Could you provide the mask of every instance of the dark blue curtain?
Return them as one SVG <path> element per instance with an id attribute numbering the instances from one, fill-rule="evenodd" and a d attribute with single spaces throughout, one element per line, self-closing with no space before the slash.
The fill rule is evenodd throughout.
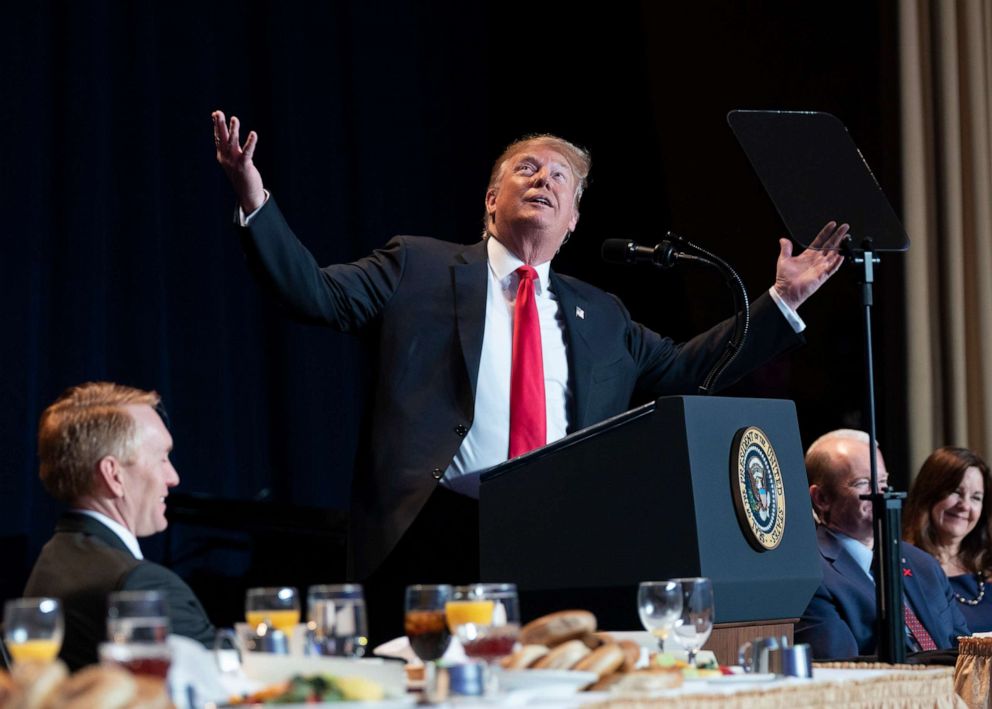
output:
<path id="1" fill-rule="evenodd" d="M 724 122 L 725 112 L 739 107 L 829 110 L 844 119 L 891 196 L 898 185 L 893 20 L 888 3 L 659 3 L 471 2 L 140 2 L 21 2 L 5 8 L 0 26 L 0 198 L 3 204 L 0 387 L 0 552 L 5 562 L 0 596 L 17 595 L 58 511 L 37 483 L 34 436 L 39 412 L 67 385 L 105 378 L 160 392 L 170 413 L 181 491 L 345 510 L 369 390 L 368 341 L 290 322 L 252 283 L 230 225 L 234 197 L 214 159 L 209 113 L 220 107 L 260 134 L 256 163 L 296 231 L 323 263 L 361 257 L 396 233 L 428 234 L 465 243 L 478 239 L 489 164 L 507 141 L 526 132 L 553 131 L 592 148 L 596 163 L 578 231 L 555 266 L 620 294 L 638 318 L 672 336 L 686 337 L 725 315 L 729 304 L 721 284 L 705 274 L 632 272 L 598 264 L 601 239 L 625 235 L 652 243 L 668 228 L 679 228 L 735 263 L 754 294 L 770 285 L 781 226 Z M 811 324 L 809 347 L 750 378 L 737 391 L 797 399 L 806 438 L 856 419 L 861 405 L 860 340 L 852 279 L 843 275 L 805 312 Z M 880 288 L 886 360 L 894 363 L 883 384 L 883 441 L 902 436 L 898 265 Z"/>

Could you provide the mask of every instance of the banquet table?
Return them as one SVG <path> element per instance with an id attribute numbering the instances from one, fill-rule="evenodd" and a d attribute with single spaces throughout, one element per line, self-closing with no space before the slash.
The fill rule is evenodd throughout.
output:
<path id="1" fill-rule="evenodd" d="M 881 709 L 888 708 L 919 708 L 962 709 L 968 705 L 954 692 L 954 670 L 949 667 L 903 666 L 881 669 L 851 669 L 817 665 L 812 679 L 779 679 L 757 682 L 744 681 L 688 682 L 681 688 L 642 695 L 620 695 L 608 693 L 580 693 L 569 696 L 550 696 L 532 691 L 508 693 L 490 701 L 471 697 L 457 697 L 436 706 L 460 709 L 491 709 L 495 706 L 538 706 L 547 709 L 568 709 L 582 707 L 589 709 L 660 709 L 671 707 L 682 709 L 786 709 L 844 707 Z M 392 709 L 405 704 L 396 700 L 379 703 L 361 703 L 362 709 Z M 341 704 L 312 705 L 295 705 L 312 709 L 316 706 L 335 707 Z M 405 705 L 413 706 L 412 696 Z"/>
<path id="2" fill-rule="evenodd" d="M 607 696 L 577 696 L 574 704 L 561 704 L 561 706 L 618 707 L 629 709 L 640 707 L 683 707 L 705 709 L 720 707 L 776 708 L 821 707 L 963 707 L 967 705 L 955 693 L 952 667 L 904 667 L 881 669 L 838 668 L 815 664 L 813 679 L 785 678 L 753 683 L 715 682 L 711 683 L 689 682 L 679 689 L 662 692 L 643 698 Z"/>

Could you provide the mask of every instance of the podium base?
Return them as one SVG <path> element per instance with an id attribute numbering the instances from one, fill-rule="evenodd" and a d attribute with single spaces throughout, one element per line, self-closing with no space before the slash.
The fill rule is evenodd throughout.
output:
<path id="1" fill-rule="evenodd" d="M 762 621 L 716 624 L 709 639 L 703 649 L 712 651 L 721 665 L 738 665 L 738 650 L 743 643 L 763 637 L 786 637 L 791 646 L 793 639 L 794 626 L 798 618 Z"/>

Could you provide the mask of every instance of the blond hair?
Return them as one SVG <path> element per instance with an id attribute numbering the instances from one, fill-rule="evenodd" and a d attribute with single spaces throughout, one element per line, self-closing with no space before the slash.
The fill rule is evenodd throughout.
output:
<path id="1" fill-rule="evenodd" d="M 580 200 L 588 183 L 588 177 L 591 167 L 591 156 L 588 150 L 552 134 L 529 134 L 509 144 L 493 164 L 486 194 L 501 181 L 506 168 L 506 164 L 513 155 L 531 147 L 545 147 L 556 151 L 564 157 L 576 179 L 574 202 L 577 213 Z M 487 209 L 484 215 L 484 237 L 489 233 L 490 216 Z"/>
<path id="2" fill-rule="evenodd" d="M 99 461 L 107 456 L 113 456 L 124 462 L 130 462 L 134 452 L 137 426 L 133 417 L 124 407 L 132 405 L 158 406 L 161 399 L 157 393 L 108 382 L 88 382 L 68 389 L 41 414 L 38 433 L 39 474 L 42 484 L 51 495 L 62 502 L 71 503 L 90 492 L 94 482 L 94 472 Z"/>

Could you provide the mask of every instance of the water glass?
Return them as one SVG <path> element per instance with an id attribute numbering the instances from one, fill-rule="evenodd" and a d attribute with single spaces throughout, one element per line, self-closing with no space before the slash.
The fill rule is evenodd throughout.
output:
<path id="1" fill-rule="evenodd" d="M 660 650 L 664 653 L 664 643 L 682 612 L 682 590 L 680 585 L 673 581 L 647 581 L 639 584 L 638 593 L 638 610 L 641 622 L 645 629 L 653 635 L 658 641 Z"/>
<path id="2" fill-rule="evenodd" d="M 677 643 L 687 651 L 689 666 L 694 665 L 697 653 L 708 639 L 712 631 L 714 615 L 714 600 L 712 582 L 706 577 L 671 579 L 681 588 L 682 610 L 675 623 L 673 636 Z"/>
<path id="3" fill-rule="evenodd" d="M 358 584 L 313 585 L 308 592 L 307 646 L 309 654 L 360 657 L 365 655 L 368 643 L 367 620 L 362 586 Z"/>

